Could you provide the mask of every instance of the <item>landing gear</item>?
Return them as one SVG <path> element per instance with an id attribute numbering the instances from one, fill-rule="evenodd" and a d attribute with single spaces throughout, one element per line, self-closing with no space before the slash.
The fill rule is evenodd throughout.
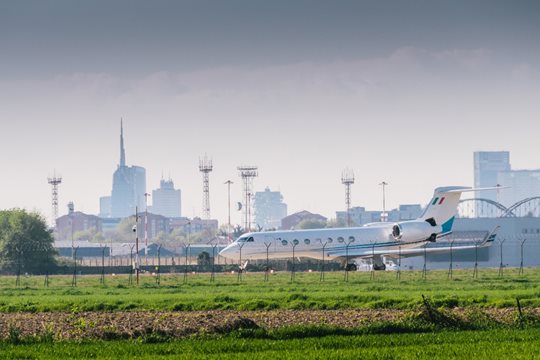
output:
<path id="1" fill-rule="evenodd" d="M 357 271 L 357 265 L 354 263 L 349 263 L 351 264 L 346 264 L 346 271 Z"/>
<path id="2" fill-rule="evenodd" d="M 374 256 L 372 260 L 372 264 L 373 270 L 378 271 L 384 271 L 386 268 L 386 266 L 383 260 L 382 256 Z"/>

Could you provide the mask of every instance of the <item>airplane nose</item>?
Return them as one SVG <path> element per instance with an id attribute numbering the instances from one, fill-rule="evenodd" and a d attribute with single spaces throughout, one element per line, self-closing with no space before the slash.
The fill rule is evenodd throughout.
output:
<path id="1" fill-rule="evenodd" d="M 221 256 L 226 258 L 233 259 L 235 251 L 234 251 L 236 247 L 234 244 L 230 244 L 232 245 L 229 245 L 225 248 L 220 251 L 219 254 Z"/>

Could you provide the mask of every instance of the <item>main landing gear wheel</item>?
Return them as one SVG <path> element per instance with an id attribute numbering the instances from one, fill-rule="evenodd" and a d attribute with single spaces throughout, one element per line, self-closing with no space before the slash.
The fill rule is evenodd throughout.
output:
<path id="1" fill-rule="evenodd" d="M 353 263 L 349 264 L 347 264 L 346 267 L 346 271 L 357 271 L 357 265 Z"/>

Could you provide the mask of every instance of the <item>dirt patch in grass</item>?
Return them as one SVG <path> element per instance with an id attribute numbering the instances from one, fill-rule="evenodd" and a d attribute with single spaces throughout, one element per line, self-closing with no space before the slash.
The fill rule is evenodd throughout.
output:
<path id="1" fill-rule="evenodd" d="M 170 338 L 176 338 L 194 335 L 223 334 L 241 330 L 263 329 L 270 330 L 286 327 L 301 326 L 323 326 L 339 328 L 359 328 L 378 323 L 398 322 L 411 317 L 411 311 L 385 309 L 379 310 L 293 310 L 247 311 L 218 310 L 214 311 L 156 311 L 90 312 L 68 313 L 0 313 L 0 339 L 8 339 L 15 333 L 22 338 L 27 337 L 39 337 L 55 339 L 125 339 L 152 336 L 160 336 Z M 515 320 L 516 310 L 509 308 L 491 308 L 479 310 L 481 316 L 503 324 L 509 324 Z M 454 308 L 446 311 L 459 318 L 478 318 L 478 312 L 472 314 L 469 309 Z M 540 317 L 540 308 L 526 310 L 530 314 Z"/>

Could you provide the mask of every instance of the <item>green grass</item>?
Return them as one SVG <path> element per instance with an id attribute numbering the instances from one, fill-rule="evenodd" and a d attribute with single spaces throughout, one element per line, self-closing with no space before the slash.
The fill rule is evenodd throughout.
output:
<path id="1" fill-rule="evenodd" d="M 481 307 L 506 307 L 515 306 L 518 297 L 523 307 L 540 307 L 540 269 L 525 269 L 525 276 L 519 276 L 516 269 L 505 269 L 504 278 L 497 277 L 497 270 L 481 269 L 479 279 L 473 279 L 471 270 L 454 271 L 453 281 L 448 279 L 446 271 L 428 271 L 427 280 L 421 280 L 421 273 L 416 271 L 403 271 L 401 281 L 396 280 L 395 272 L 376 272 L 373 280 L 368 273 L 349 273 L 349 282 L 344 282 L 342 273 L 327 273 L 325 282 L 319 282 L 319 273 L 297 273 L 295 283 L 290 281 L 290 273 L 272 274 L 269 282 L 264 283 L 264 273 L 245 273 L 242 283 L 237 281 L 237 276 L 232 274 L 216 274 L 215 282 L 210 282 L 210 274 L 189 275 L 187 283 L 183 284 L 183 274 L 173 275 L 162 275 L 160 287 L 155 283 L 155 279 L 150 275 L 141 276 L 140 286 L 129 285 L 127 276 L 106 276 L 105 285 L 99 284 L 99 276 L 79 276 L 76 288 L 71 287 L 71 276 L 51 276 L 49 288 L 43 286 L 44 277 L 22 277 L 20 288 L 15 287 L 15 277 L 0 277 L 0 312 L 90 311 L 143 310 L 201 310 L 224 309 L 251 310 L 276 309 L 331 309 L 382 308 L 405 309 L 413 308 L 420 304 L 422 295 L 428 296 L 436 307 L 474 306 Z"/>
<path id="2" fill-rule="evenodd" d="M 264 359 L 275 358 L 292 359 L 367 358 L 408 359 L 427 358 L 434 359 L 457 358 L 480 359 L 500 359 L 504 358 L 529 359 L 540 352 L 540 329 L 514 330 L 501 329 L 482 331 L 443 331 L 428 333 L 414 333 L 385 335 L 377 334 L 342 336 L 338 335 L 318 337 L 299 337 L 291 336 L 286 339 L 266 339 L 248 338 L 233 334 L 221 337 L 187 339 L 153 343 L 141 340 L 129 341 L 55 342 L 42 342 L 14 345 L 6 342 L 0 343 L 0 359 L 51 359 L 64 358 L 75 359 L 98 358 L 140 358 L 157 359 L 164 358 L 187 359 L 201 358 L 210 359 Z"/>

